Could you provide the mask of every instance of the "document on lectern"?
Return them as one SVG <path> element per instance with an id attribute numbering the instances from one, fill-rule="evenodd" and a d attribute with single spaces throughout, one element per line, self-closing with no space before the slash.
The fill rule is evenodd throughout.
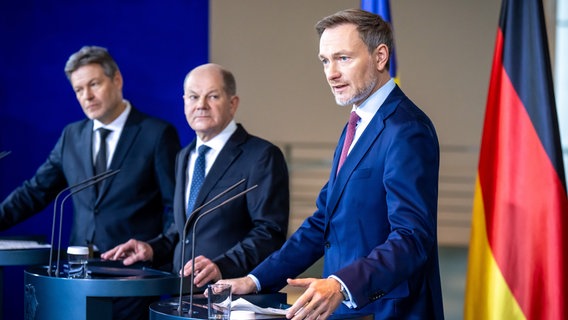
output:
<path id="1" fill-rule="evenodd" d="M 274 316 L 281 317 L 286 315 L 287 310 L 283 309 L 274 308 L 268 307 L 270 308 L 263 308 L 256 305 L 242 298 L 240 298 L 231 302 L 231 311 L 251 311 L 255 313 L 255 319 L 269 318 Z"/>
<path id="2" fill-rule="evenodd" d="M 40 243 L 36 241 L 30 240 L 0 240 L 0 250 L 12 250 L 31 249 L 46 248 L 50 248 L 51 246 L 50 244 L 46 244 Z"/>

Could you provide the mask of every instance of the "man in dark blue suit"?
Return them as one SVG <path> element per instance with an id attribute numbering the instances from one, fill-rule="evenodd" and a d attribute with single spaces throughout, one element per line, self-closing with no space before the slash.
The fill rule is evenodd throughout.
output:
<path id="1" fill-rule="evenodd" d="M 256 189 L 201 218 L 196 226 L 195 261 L 195 284 L 200 287 L 219 279 L 243 276 L 283 244 L 286 238 L 289 214 L 289 187 L 287 166 L 283 155 L 279 148 L 267 141 L 251 135 L 239 124 L 235 122 L 234 117 L 239 105 L 239 98 L 236 93 L 236 83 L 233 74 L 217 64 L 205 64 L 190 71 L 184 82 L 184 108 L 187 121 L 198 137 L 178 154 L 176 164 L 176 182 L 174 202 L 174 213 L 175 225 L 158 241 L 143 242 L 133 239 L 103 254 L 103 258 L 115 260 L 122 259 L 126 265 L 139 261 L 152 260 L 154 264 L 159 265 L 171 260 L 174 251 L 173 264 L 174 272 L 181 271 L 186 277 L 193 272 L 191 257 L 193 226 L 197 217 L 208 209 L 228 198 L 257 184 Z M 195 173 L 200 151 L 206 145 L 204 176 L 201 187 L 194 188 Z M 192 212 L 242 179 L 247 179 L 229 194 L 198 212 Z M 181 262 L 183 229 L 186 224 L 190 226 L 187 231 L 184 256 L 186 260 Z M 194 204 L 187 205 L 193 194 Z"/>
<path id="2" fill-rule="evenodd" d="M 42 210 L 65 188 L 78 183 L 95 175 L 95 164 L 103 153 L 107 159 L 98 161 L 102 171 L 120 169 L 118 173 L 95 187 L 88 188 L 73 195 L 74 216 L 70 239 L 70 245 L 90 246 L 96 251 L 105 251 L 131 238 L 135 238 L 148 241 L 160 236 L 165 228 L 164 221 L 171 221 L 171 215 L 175 180 L 174 175 L 175 156 L 180 149 L 178 134 L 172 125 L 156 118 L 146 115 L 135 109 L 122 95 L 123 79 L 117 65 L 106 49 L 99 47 L 84 47 L 69 58 L 65 67 L 65 72 L 87 119 L 73 123 L 67 126 L 46 161 L 39 168 L 33 177 L 15 190 L 0 204 L 0 230 L 8 228 Z M 107 130 L 103 140 L 100 132 Z"/>
<path id="3" fill-rule="evenodd" d="M 161 234 L 166 214 L 170 214 L 173 200 L 175 157 L 180 148 L 178 135 L 173 125 L 141 113 L 122 97 L 123 78 L 114 60 L 104 47 L 84 47 L 70 57 L 65 67 L 65 71 L 87 119 L 67 125 L 47 160 L 39 168 L 33 177 L 15 190 L 0 204 L 0 229 L 5 229 L 29 217 L 45 208 L 61 190 L 91 177 L 95 174 L 94 164 L 100 143 L 99 128 L 112 130 L 106 138 L 107 169 L 112 170 L 121 169 L 118 174 L 106 180 L 97 188 L 91 187 L 73 195 L 74 217 L 70 240 L 71 245 L 92 245 L 96 250 L 105 251 L 133 237 L 149 240 Z"/>
<path id="4" fill-rule="evenodd" d="M 393 42 L 392 29 L 377 15 L 357 9 L 348 9 L 322 19 L 316 26 L 320 39 L 319 56 L 328 82 L 338 105 L 352 107 L 350 121 L 341 136 L 335 152 L 329 180 L 322 189 L 317 200 L 317 209 L 280 249 L 263 262 L 246 277 L 220 281 L 231 283 L 235 294 L 244 294 L 259 290 L 277 291 L 287 284 L 307 288 L 288 311 L 287 317 L 293 319 L 324 319 L 332 315 L 373 314 L 375 319 L 443 319 L 443 311 L 437 247 L 437 207 L 439 156 L 439 146 L 434 126 L 426 115 L 407 97 L 389 76 L 389 57 Z M 323 279 L 293 279 L 323 256 L 324 260 Z"/>

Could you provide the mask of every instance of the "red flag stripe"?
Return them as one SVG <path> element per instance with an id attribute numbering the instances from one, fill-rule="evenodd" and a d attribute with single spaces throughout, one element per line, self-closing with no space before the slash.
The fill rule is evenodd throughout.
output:
<path id="1" fill-rule="evenodd" d="M 567 287 L 562 268 L 565 264 L 560 246 L 568 240 L 562 234 L 561 226 L 566 222 L 562 215 L 550 214 L 556 212 L 568 212 L 562 184 L 533 126 L 530 118 L 502 65 L 503 34 L 498 32 L 497 40 L 480 155 L 479 174 L 486 216 L 488 241 L 496 261 L 507 282 L 526 317 L 530 319 L 541 319 L 562 318 L 565 313 L 563 290 Z M 557 194 L 559 197 L 548 197 L 534 196 L 544 194 Z"/>

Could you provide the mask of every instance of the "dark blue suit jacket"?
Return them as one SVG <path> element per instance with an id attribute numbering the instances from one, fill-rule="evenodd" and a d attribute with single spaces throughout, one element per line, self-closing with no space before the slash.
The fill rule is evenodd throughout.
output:
<path id="1" fill-rule="evenodd" d="M 158 236 L 163 232 L 165 215 L 171 213 L 174 184 L 174 169 L 175 157 L 180 148 L 178 134 L 173 126 L 163 121 L 146 115 L 132 108 L 122 132 L 109 169 L 121 169 L 118 174 L 104 181 L 99 195 L 95 199 L 95 188 L 91 187 L 73 195 L 74 218 L 71 232 L 70 245 L 94 244 L 103 252 L 133 238 L 147 241 Z M 33 177 L 15 190 L 0 204 L 0 229 L 5 229 L 29 217 L 45 208 L 64 187 L 78 183 L 94 175 L 92 148 L 93 121 L 86 119 L 67 126 L 45 163 L 41 165 Z M 70 212 L 66 212 L 64 218 L 71 218 Z"/>
<path id="2" fill-rule="evenodd" d="M 185 191 L 187 180 L 187 168 L 190 151 L 195 148 L 195 140 L 178 154 L 176 165 L 176 182 L 174 202 L 174 211 L 175 225 L 162 240 L 151 242 L 154 252 L 154 261 L 163 261 L 175 245 L 174 264 L 174 272 L 178 271 L 191 257 L 193 225 L 197 216 L 234 195 L 254 185 L 259 185 L 256 189 L 201 218 L 196 227 L 196 249 L 195 256 L 204 255 L 217 264 L 224 278 L 231 278 L 243 276 L 282 245 L 286 239 L 289 215 L 289 180 L 286 162 L 280 149 L 271 143 L 247 133 L 240 124 L 237 129 L 229 139 L 217 157 L 206 177 L 195 204 L 196 209 L 243 178 L 246 182 L 191 217 L 188 224 L 184 257 L 185 261 L 181 262 L 181 253 L 182 245 L 179 239 L 183 238 L 183 228 L 186 223 L 186 212 Z"/>
<path id="3" fill-rule="evenodd" d="M 443 319 L 443 312 L 437 246 L 437 204 L 439 161 L 439 147 L 436 132 L 429 118 L 407 98 L 397 86 L 389 95 L 355 145 L 337 176 L 335 174 L 345 134 L 345 129 L 336 150 L 329 180 L 322 189 L 317 200 L 317 210 L 291 237 L 282 248 L 257 267 L 252 273 L 259 279 L 263 290 L 278 290 L 286 284 L 286 278 L 297 276 L 324 255 L 324 276 L 335 275 L 345 283 L 359 309 L 351 310 L 342 304 L 335 314 L 350 313 L 374 314 L 375 319 Z"/>

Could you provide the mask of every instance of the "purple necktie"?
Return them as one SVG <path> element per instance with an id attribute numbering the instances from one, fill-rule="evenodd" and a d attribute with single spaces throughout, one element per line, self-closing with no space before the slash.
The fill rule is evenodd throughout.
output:
<path id="1" fill-rule="evenodd" d="M 353 141 L 356 129 L 357 123 L 360 119 L 360 117 L 353 110 L 350 115 L 344 142 L 342 152 L 339 161 L 336 174 L 338 173 L 344 162 L 347 156 L 350 147 Z"/>

